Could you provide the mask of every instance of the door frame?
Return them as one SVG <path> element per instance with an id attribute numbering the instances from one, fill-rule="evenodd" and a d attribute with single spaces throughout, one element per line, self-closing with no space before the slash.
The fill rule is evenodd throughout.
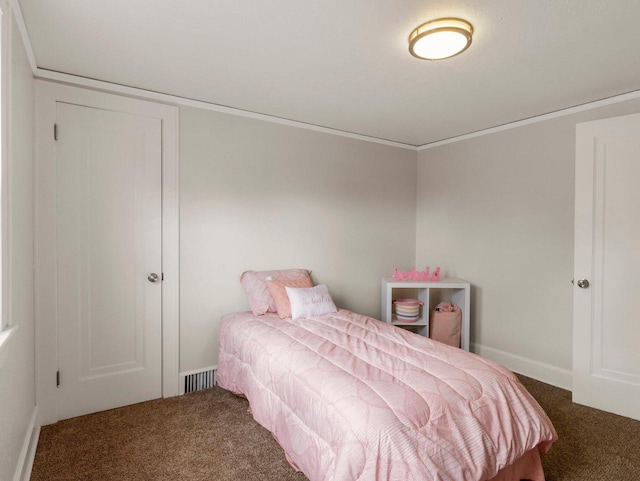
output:
<path id="1" fill-rule="evenodd" d="M 164 277 L 162 289 L 162 397 L 178 396 L 179 374 L 179 181 L 178 126 L 179 112 L 177 107 L 43 80 L 35 80 L 36 112 L 34 194 L 35 222 L 34 251 L 36 351 L 36 400 L 39 426 L 59 421 L 56 376 L 58 366 L 57 279 L 56 213 L 55 208 L 55 161 L 54 127 L 56 116 L 56 103 L 61 102 L 160 119 L 162 126 L 162 270 Z"/>

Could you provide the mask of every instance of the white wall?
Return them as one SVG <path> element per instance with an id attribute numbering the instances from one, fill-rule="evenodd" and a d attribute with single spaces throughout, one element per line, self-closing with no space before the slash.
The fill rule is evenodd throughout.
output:
<path id="1" fill-rule="evenodd" d="M 479 353 L 497 359 L 513 369 L 549 382 L 569 387 L 572 364 L 572 300 L 574 209 L 575 124 L 579 122 L 640 111 L 640 99 L 591 110 L 425 150 L 418 152 L 417 231 L 416 262 L 420 265 L 442 265 L 446 274 L 464 278 L 472 283 L 472 319 L 471 340 Z"/>
<path id="2" fill-rule="evenodd" d="M 338 306 L 379 317 L 380 305 L 380 278 L 391 274 L 394 265 L 405 267 L 412 266 L 415 252 L 415 199 L 416 153 L 412 151 L 194 108 L 180 108 L 181 269 L 180 370 L 187 371 L 217 364 L 218 322 L 225 313 L 249 309 L 238 278 L 243 271 L 301 267 L 311 269 L 314 282 L 327 284 Z"/>
<path id="3" fill-rule="evenodd" d="M 0 353 L 0 481 L 8 481 L 13 479 L 24 442 L 30 435 L 28 429 L 35 403 L 33 270 L 33 141 L 33 77 L 17 27 L 14 22 L 12 49 L 12 112 L 11 219 L 11 253 L 12 323 L 19 326 L 16 333 Z"/>

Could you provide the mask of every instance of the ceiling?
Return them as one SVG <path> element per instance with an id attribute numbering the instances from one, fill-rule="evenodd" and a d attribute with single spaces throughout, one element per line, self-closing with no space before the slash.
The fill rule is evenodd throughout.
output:
<path id="1" fill-rule="evenodd" d="M 419 146 L 629 92 L 640 90 L 640 68 L 637 27 L 640 16 L 639 0 L 444 0 L 440 1 L 338 0 L 108 0 L 19 0 L 38 68 L 85 77 L 415 146 Z M 475 30 L 472 46 L 462 55 L 437 62 L 418 60 L 408 53 L 408 35 L 419 23 L 445 16 L 461 17 L 471 22 Z"/>

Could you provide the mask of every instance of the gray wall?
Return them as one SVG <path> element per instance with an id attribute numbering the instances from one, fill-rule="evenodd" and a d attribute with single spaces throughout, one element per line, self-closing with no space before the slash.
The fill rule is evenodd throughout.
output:
<path id="1" fill-rule="evenodd" d="M 572 366 L 572 302 L 574 203 L 575 126 L 578 122 L 640 112 L 640 100 L 634 100 L 540 122 L 425 150 L 418 152 L 417 239 L 416 260 L 419 265 L 441 265 L 447 274 L 464 278 L 473 284 L 471 341 L 479 352 L 487 348 L 501 355 L 525 358 L 525 364 L 533 361 L 547 364 L 553 381 L 554 372 L 569 380 Z"/>
<path id="2" fill-rule="evenodd" d="M 180 108 L 181 317 L 180 338 L 181 372 L 217 364 L 218 320 L 226 313 L 249 309 L 238 278 L 243 271 L 288 268 L 310 268 L 314 282 L 328 284 L 337 306 L 378 317 L 380 310 L 380 278 L 391 274 L 394 266 L 412 266 L 415 253 L 416 152 L 408 150 L 194 108 Z"/>
<path id="3" fill-rule="evenodd" d="M 30 435 L 27 431 L 35 403 L 33 264 L 33 109 L 33 77 L 16 23 L 13 26 L 12 53 L 11 112 L 12 144 L 10 181 L 11 185 L 11 223 L 10 227 L 11 245 L 11 292 L 12 324 L 19 326 L 15 334 L 0 352 L 0 446 L 0 481 L 13 479 L 24 440 Z"/>
<path id="4" fill-rule="evenodd" d="M 237 277 L 243 270 L 300 267 L 312 269 L 315 282 L 328 284 L 340 306 L 377 317 L 379 313 L 379 277 L 389 275 L 393 266 L 442 266 L 444 276 L 458 276 L 473 283 L 471 341 L 476 351 L 548 382 L 570 387 L 572 356 L 572 306 L 575 126 L 579 122 L 640 111 L 640 99 L 589 110 L 417 152 L 198 109 L 181 108 L 181 371 L 216 365 L 219 318 L 226 313 L 249 308 Z"/>

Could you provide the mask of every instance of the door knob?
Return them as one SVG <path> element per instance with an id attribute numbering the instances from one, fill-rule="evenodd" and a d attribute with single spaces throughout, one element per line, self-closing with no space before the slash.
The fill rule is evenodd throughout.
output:
<path id="1" fill-rule="evenodd" d="M 581 279 L 577 281 L 578 288 L 579 287 L 585 289 L 589 287 L 590 284 L 588 280 L 586 279 Z"/>
<path id="2" fill-rule="evenodd" d="M 148 281 L 155 283 L 159 281 L 159 277 L 158 274 L 154 273 L 152 273 L 148 275 Z"/>

